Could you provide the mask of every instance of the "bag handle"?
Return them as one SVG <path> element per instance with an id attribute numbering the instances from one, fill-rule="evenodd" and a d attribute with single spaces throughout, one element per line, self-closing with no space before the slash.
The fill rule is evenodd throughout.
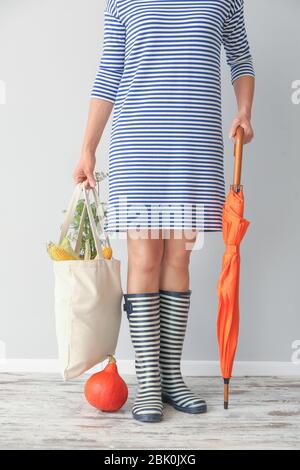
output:
<path id="1" fill-rule="evenodd" d="M 236 139 L 234 149 L 234 166 L 233 187 L 236 192 L 238 192 L 239 191 L 241 184 L 242 162 L 243 158 L 244 133 L 244 130 L 240 125 L 237 129 L 236 134 Z"/>
<path id="2" fill-rule="evenodd" d="M 100 239 L 98 233 L 95 220 L 92 209 L 90 204 L 89 195 L 89 190 L 86 189 L 84 183 L 80 183 L 75 186 L 70 202 L 66 211 L 66 216 L 61 228 L 59 243 L 60 244 L 67 235 L 70 225 L 74 217 L 77 205 L 81 195 L 82 190 L 84 193 L 85 204 L 82 212 L 80 221 L 78 235 L 75 248 L 75 252 L 79 253 L 81 244 L 84 218 L 87 211 L 98 256 L 101 260 L 103 256 Z M 103 212 L 98 195 L 95 189 L 92 188 L 93 195 L 97 212 L 100 219 L 103 215 Z M 107 234 L 103 231 L 105 242 L 110 247 L 110 243 Z"/>
<path id="3" fill-rule="evenodd" d="M 86 189 L 84 183 L 82 183 L 82 187 L 84 195 L 85 203 L 86 208 L 92 232 L 96 248 L 97 253 L 99 257 L 99 259 L 104 259 L 100 240 L 97 230 L 95 220 L 91 206 L 89 196 L 89 192 L 90 190 Z M 96 206 L 97 209 L 98 207 L 99 201 L 98 196 L 95 189 L 93 187 L 91 190 L 92 191 Z"/>
<path id="4" fill-rule="evenodd" d="M 96 210 L 99 220 L 105 219 L 104 218 L 105 214 L 101 203 L 97 192 L 95 189 L 96 188 L 92 188 L 93 195 L 94 197 Z M 101 233 L 102 233 L 104 237 L 105 243 L 108 247 L 111 247 L 109 238 L 102 225 L 101 223 Z"/>
<path id="5" fill-rule="evenodd" d="M 83 232 L 84 226 L 84 222 L 86 215 L 86 207 L 85 202 L 83 208 L 81 215 L 78 231 L 77 238 L 74 251 L 75 251 L 76 254 L 79 255 L 82 243 Z"/>
<path id="6" fill-rule="evenodd" d="M 81 194 L 82 188 L 81 184 L 77 184 L 75 187 L 68 206 L 66 213 L 65 219 L 61 227 L 60 237 L 59 240 L 59 244 L 61 244 L 63 240 L 67 235 L 70 225 L 74 217 L 77 205 Z"/>

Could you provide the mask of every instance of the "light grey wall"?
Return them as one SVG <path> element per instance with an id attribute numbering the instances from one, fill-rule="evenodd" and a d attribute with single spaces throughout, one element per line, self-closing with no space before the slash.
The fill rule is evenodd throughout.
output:
<path id="1" fill-rule="evenodd" d="M 65 208 L 72 189 L 71 173 L 78 156 L 85 122 L 90 88 L 97 65 L 102 35 L 104 0 L 0 0 L 0 79 L 6 83 L 6 104 L 0 104 L 1 204 L 1 304 L 0 339 L 6 343 L 8 358 L 56 358 L 53 306 L 53 279 L 52 266 L 45 251 L 45 241 L 56 238 L 62 218 L 61 210 Z M 257 72 L 257 87 L 254 120 L 256 139 L 246 150 L 244 172 L 247 201 L 247 215 L 252 224 L 242 248 L 241 329 L 238 360 L 290 361 L 292 341 L 300 338 L 299 302 L 299 171 L 299 133 L 300 105 L 291 104 L 291 82 L 300 78 L 299 43 L 300 2 L 296 0 L 248 0 L 246 9 L 248 29 Z M 194 253 L 191 270 L 192 308 L 185 354 L 186 359 L 213 360 L 218 358 L 215 330 L 217 305 L 216 284 L 220 267 L 223 244 L 219 235 L 206 235 L 204 249 Z M 229 123 L 234 114 L 234 101 L 228 68 L 224 66 L 223 89 L 224 104 L 223 108 L 226 149 L 226 175 L 229 184 L 232 170 L 232 147 L 227 137 Z M 126 321 L 123 321 L 117 357 L 124 359 L 132 357 Z M 107 168 L 109 133 L 108 129 L 98 151 L 98 168 Z M 126 241 L 116 241 L 114 245 L 116 255 L 122 259 L 124 281 L 126 268 Z"/>

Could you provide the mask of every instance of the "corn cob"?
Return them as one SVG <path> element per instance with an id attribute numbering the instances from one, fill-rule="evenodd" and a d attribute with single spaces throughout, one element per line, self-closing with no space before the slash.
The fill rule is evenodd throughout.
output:
<path id="1" fill-rule="evenodd" d="M 74 260 L 78 258 L 76 258 L 59 245 L 55 245 L 55 244 L 51 242 L 47 245 L 47 249 L 48 253 L 53 260 L 58 261 Z"/>
<path id="2" fill-rule="evenodd" d="M 66 236 L 62 241 L 62 242 L 59 246 L 62 248 L 72 256 L 73 256 L 74 259 L 79 259 L 79 257 L 73 249 L 70 241 Z"/>

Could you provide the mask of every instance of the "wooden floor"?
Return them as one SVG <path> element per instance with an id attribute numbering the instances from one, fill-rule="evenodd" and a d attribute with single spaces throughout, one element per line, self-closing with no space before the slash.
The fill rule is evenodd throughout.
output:
<path id="1" fill-rule="evenodd" d="M 58 375 L 28 375 L 0 374 L 0 449 L 127 449 L 146 450 L 181 449 L 189 450 L 200 449 L 300 449 L 300 380 L 296 378 L 239 378 L 232 381 L 231 405 L 228 411 L 222 409 L 222 384 L 219 378 L 190 378 L 186 381 L 192 388 L 206 398 L 210 409 L 207 415 L 187 415 L 175 411 L 168 406 L 165 410 L 163 423 L 151 424 L 138 423 L 131 418 L 131 409 L 135 388 L 135 381 L 133 377 L 126 377 L 129 388 L 129 400 L 122 411 L 112 414 L 101 413 L 89 406 L 85 401 L 83 394 L 84 379 L 63 383 Z"/>

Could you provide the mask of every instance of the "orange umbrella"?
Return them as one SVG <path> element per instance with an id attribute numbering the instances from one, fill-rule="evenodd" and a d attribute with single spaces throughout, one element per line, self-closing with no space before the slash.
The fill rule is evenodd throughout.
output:
<path id="1" fill-rule="evenodd" d="M 243 218 L 244 210 L 244 199 L 243 188 L 240 183 L 241 176 L 244 131 L 242 127 L 239 127 L 236 134 L 234 173 L 234 180 L 224 206 L 223 211 L 223 237 L 226 249 L 223 257 L 222 266 L 222 270 L 218 285 L 218 290 L 219 304 L 217 330 L 220 353 L 220 359 L 222 375 L 224 379 L 224 408 L 228 410 L 229 387 L 229 383 L 232 373 L 233 364 L 238 341 L 239 325 L 239 289 L 240 267 L 240 244 L 247 230 L 249 222 Z"/>

